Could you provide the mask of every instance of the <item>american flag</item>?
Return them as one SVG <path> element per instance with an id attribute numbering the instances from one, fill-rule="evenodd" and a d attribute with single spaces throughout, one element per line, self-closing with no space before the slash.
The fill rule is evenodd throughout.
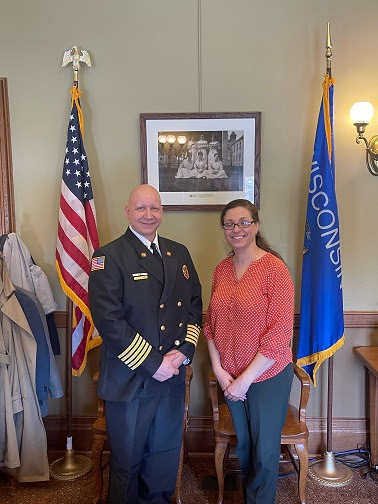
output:
<path id="1" fill-rule="evenodd" d="M 83 141 L 84 129 L 84 122 L 79 100 L 81 93 L 78 87 L 74 86 L 71 90 L 72 100 L 71 111 L 68 128 L 66 148 L 61 188 L 56 256 L 56 266 L 62 288 L 65 293 L 73 302 L 72 339 L 72 375 L 79 376 L 82 372 L 86 363 L 88 350 L 100 344 L 101 340 L 94 326 L 89 308 L 88 289 L 88 281 L 90 269 L 90 263 L 93 252 L 99 246 L 94 201 L 88 163 Z"/>

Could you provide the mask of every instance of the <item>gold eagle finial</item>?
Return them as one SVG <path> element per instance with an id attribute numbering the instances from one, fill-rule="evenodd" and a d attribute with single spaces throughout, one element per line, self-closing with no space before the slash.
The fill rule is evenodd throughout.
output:
<path id="1" fill-rule="evenodd" d="M 89 54 L 86 50 L 80 50 L 81 54 L 76 46 L 74 46 L 70 49 L 65 51 L 63 56 L 62 67 L 66 66 L 72 62 L 73 69 L 74 73 L 74 81 L 77 82 L 78 80 L 78 72 L 80 68 L 80 62 L 84 62 L 87 66 L 92 67 L 91 60 Z"/>

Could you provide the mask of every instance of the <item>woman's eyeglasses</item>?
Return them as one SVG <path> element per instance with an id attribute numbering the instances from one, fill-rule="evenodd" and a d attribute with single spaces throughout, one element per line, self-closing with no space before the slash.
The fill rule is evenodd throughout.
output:
<path id="1" fill-rule="evenodd" d="M 225 230 L 232 230 L 237 226 L 241 229 L 247 228 L 251 225 L 257 221 L 240 221 L 242 222 L 235 223 L 231 222 L 227 222 L 222 225 L 222 228 Z"/>

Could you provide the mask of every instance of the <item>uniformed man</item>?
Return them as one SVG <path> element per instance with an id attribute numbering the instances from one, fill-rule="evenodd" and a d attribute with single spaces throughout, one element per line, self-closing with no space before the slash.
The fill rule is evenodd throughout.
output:
<path id="1" fill-rule="evenodd" d="M 185 384 L 185 365 L 191 362 L 198 340 L 202 318 L 201 285 L 186 246 L 156 235 L 162 219 L 162 208 L 159 194 L 152 186 L 142 185 L 132 191 L 125 209 L 130 226 L 124 235 L 97 250 L 93 256 L 89 285 L 90 306 L 94 322 L 103 340 L 98 388 L 98 395 L 105 400 L 106 425 L 111 454 L 110 477 L 108 496 L 108 504 L 169 503 L 174 492 L 182 439 Z"/>

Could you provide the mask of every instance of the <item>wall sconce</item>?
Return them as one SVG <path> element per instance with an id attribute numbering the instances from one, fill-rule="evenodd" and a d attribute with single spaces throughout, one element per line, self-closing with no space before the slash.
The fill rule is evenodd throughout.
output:
<path id="1" fill-rule="evenodd" d="M 368 142 L 364 135 L 366 127 L 369 123 L 373 115 L 374 111 L 373 106 L 368 102 L 357 102 L 350 108 L 350 115 L 357 130 L 356 142 L 358 145 L 362 139 L 364 141 L 366 148 L 366 164 L 369 171 L 373 176 L 378 176 L 378 135 L 374 135 Z"/>
<path id="2" fill-rule="evenodd" d="M 177 167 L 181 161 L 184 156 L 184 150 L 187 139 L 185 135 L 179 135 L 176 137 L 173 133 L 163 134 L 163 133 L 158 136 L 159 152 L 162 156 L 162 160 L 158 162 L 163 166 L 167 167 L 169 169 L 172 167 Z"/>
<path id="3" fill-rule="evenodd" d="M 158 140 L 161 153 L 165 153 L 167 154 L 179 156 L 184 150 L 186 142 L 186 135 L 180 135 L 176 138 L 171 132 L 169 135 L 162 134 L 158 136 Z M 177 139 L 177 144 L 175 143 Z"/>

